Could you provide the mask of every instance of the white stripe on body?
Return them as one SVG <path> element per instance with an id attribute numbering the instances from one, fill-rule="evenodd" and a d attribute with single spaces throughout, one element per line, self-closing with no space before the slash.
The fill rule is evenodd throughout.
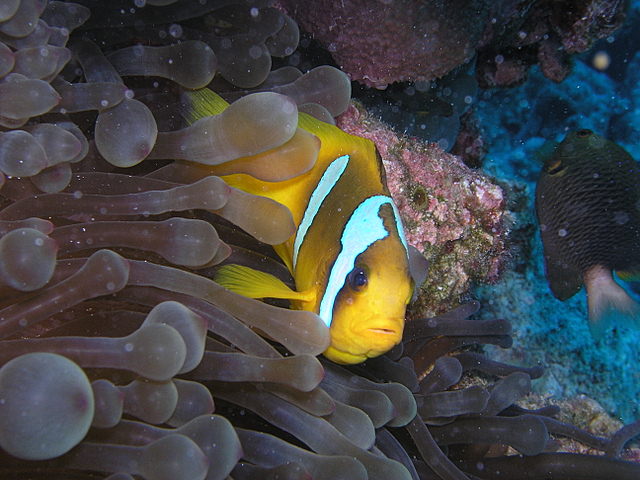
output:
<path id="1" fill-rule="evenodd" d="M 310 198 L 297 231 L 293 247 L 293 267 L 295 271 L 299 250 L 303 242 L 307 232 L 311 226 L 322 204 L 339 180 L 346 169 L 349 159 L 349 155 L 343 155 L 334 160 L 326 169 L 313 192 Z"/>

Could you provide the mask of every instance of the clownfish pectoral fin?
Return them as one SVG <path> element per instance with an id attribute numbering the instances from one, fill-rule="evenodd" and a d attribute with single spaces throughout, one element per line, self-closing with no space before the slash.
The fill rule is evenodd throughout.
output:
<path id="1" fill-rule="evenodd" d="M 250 298 L 273 298 L 294 300 L 306 302 L 313 301 L 315 294 L 311 290 L 300 292 L 293 290 L 278 278 L 270 274 L 253 269 L 248 267 L 235 264 L 229 264 L 218 269 L 214 276 L 214 280 L 222 286 L 231 291 Z"/>
<path id="2" fill-rule="evenodd" d="M 422 285 L 426 280 L 429 267 L 429 262 L 419 250 L 411 245 L 408 245 L 409 272 L 413 282 L 414 291 L 411 300 L 411 302 L 415 301 Z"/>

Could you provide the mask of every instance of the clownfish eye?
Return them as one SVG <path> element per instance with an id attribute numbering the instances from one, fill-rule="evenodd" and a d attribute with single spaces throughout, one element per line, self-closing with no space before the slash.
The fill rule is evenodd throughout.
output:
<path id="1" fill-rule="evenodd" d="M 355 267 L 349 274 L 347 278 L 347 283 L 352 290 L 356 291 L 360 291 L 366 286 L 368 281 L 366 272 L 360 267 Z"/>

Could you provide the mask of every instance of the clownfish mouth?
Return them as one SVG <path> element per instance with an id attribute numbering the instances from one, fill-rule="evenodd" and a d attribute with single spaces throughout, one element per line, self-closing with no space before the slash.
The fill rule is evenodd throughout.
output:
<path id="1" fill-rule="evenodd" d="M 385 328 L 369 328 L 367 330 L 373 333 L 380 334 L 391 335 L 395 335 L 397 334 L 396 330 Z"/>

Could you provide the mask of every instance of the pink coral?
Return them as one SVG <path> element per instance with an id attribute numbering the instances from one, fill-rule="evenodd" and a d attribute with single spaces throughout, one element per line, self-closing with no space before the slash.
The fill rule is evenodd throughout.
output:
<path id="1" fill-rule="evenodd" d="M 570 72 L 569 55 L 585 51 L 597 39 L 605 37 L 620 26 L 624 18 L 625 3 L 618 0 L 546 0 L 535 2 L 516 0 L 489 1 L 485 0 L 346 0 L 279 0 L 278 4 L 331 53 L 337 63 L 352 79 L 369 86 L 382 88 L 393 82 L 406 81 L 427 81 L 441 77 L 460 65 L 467 62 L 478 52 L 477 67 L 478 81 L 485 87 L 514 85 L 523 81 L 530 66 L 539 62 L 544 75 L 559 82 Z"/>
<path id="2" fill-rule="evenodd" d="M 400 135 L 384 124 L 371 118 L 363 109 L 353 106 L 338 118 L 338 126 L 350 133 L 368 138 L 376 143 L 386 169 L 388 185 L 404 220 L 408 242 L 425 254 L 431 263 L 429 277 L 424 285 L 414 316 L 434 315 L 458 305 L 460 296 L 467 292 L 472 280 L 492 282 L 498 279 L 505 256 L 505 204 L 502 189 L 484 175 L 467 167 L 458 157 L 446 153 L 435 144 Z"/>
<path id="3" fill-rule="evenodd" d="M 402 81 L 429 80 L 443 76 L 457 66 L 471 59 L 481 37 L 488 11 L 487 2 L 480 0 L 422 1 L 408 0 L 385 1 L 361 0 L 311 0 L 304 2 L 293 0 L 279 1 L 303 29 L 309 32 L 329 50 L 338 64 L 353 79 L 373 87 L 383 87 L 392 82 Z"/>

